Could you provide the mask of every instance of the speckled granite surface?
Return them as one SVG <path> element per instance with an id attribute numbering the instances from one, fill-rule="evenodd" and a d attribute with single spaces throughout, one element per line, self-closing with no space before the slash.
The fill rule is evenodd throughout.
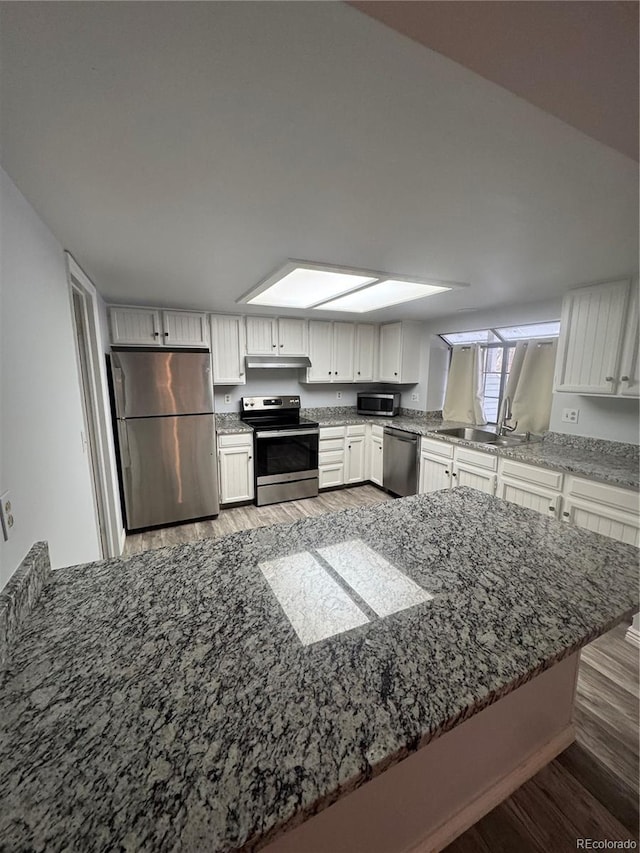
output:
<path id="1" fill-rule="evenodd" d="M 216 431 L 218 435 L 225 434 L 253 433 L 253 429 L 242 421 L 240 419 L 238 414 L 234 413 L 216 413 L 215 417 Z"/>
<path id="2" fill-rule="evenodd" d="M 2 668 L 23 624 L 39 598 L 42 588 L 50 572 L 50 562 L 47 542 L 38 542 L 33 545 L 18 568 L 0 593 L 0 670 Z"/>
<path id="3" fill-rule="evenodd" d="M 4 849 L 55 851 L 221 851 L 253 849 L 356 787 L 602 633 L 637 606 L 637 550 L 471 490 L 459 488 L 450 493 L 441 492 L 136 555 L 128 558 L 53 572 L 0 681 L 0 836 Z M 305 647 L 301 643 L 258 566 L 262 562 L 358 539 L 432 595 L 433 599 L 382 618 L 369 613 L 367 623 Z"/>

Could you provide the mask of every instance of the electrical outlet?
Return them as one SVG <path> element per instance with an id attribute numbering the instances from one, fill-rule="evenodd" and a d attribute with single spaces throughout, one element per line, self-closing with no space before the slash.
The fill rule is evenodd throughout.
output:
<path id="1" fill-rule="evenodd" d="M 231 402 L 231 395 L 229 394 L 225 394 L 224 396 L 224 400 L 225 404 L 230 404 Z"/>
<path id="2" fill-rule="evenodd" d="M 0 521 L 2 528 L 3 537 L 6 542 L 9 539 L 13 531 L 14 523 L 14 518 L 12 504 L 9 492 L 5 492 L 0 498 Z"/>
<path id="3" fill-rule="evenodd" d="M 419 394 L 417 393 L 412 393 L 411 397 L 411 401 L 414 402 L 418 402 L 419 398 Z"/>
<path id="4" fill-rule="evenodd" d="M 342 398 L 342 393 L 341 391 L 337 391 L 336 394 L 336 398 L 337 400 L 341 400 Z"/>
<path id="5" fill-rule="evenodd" d="M 579 417 L 579 409 L 572 409 L 566 408 L 562 410 L 562 422 L 573 423 L 575 424 L 578 423 Z"/>

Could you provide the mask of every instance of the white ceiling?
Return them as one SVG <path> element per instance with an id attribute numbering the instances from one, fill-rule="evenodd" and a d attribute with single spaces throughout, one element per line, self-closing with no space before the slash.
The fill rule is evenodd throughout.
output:
<path id="1" fill-rule="evenodd" d="M 8 173 L 109 300 L 235 311 L 237 298 L 290 257 L 427 278 L 468 282 L 472 286 L 357 318 L 443 317 L 457 312 L 552 299 L 572 285 L 635 273 L 638 262 L 637 163 L 440 55 L 404 37 L 346 5 L 331 2 L 69 3 L 1 3 L 2 87 L 0 91 L 2 162 Z M 241 306 L 250 313 L 277 313 L 269 310 Z"/>

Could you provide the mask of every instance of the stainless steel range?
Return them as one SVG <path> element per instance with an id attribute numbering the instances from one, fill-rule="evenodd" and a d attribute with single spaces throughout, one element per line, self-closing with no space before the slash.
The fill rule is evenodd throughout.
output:
<path id="1" fill-rule="evenodd" d="M 296 396 L 275 396 L 271 397 L 249 397 L 241 399 L 240 419 L 254 428 L 254 460 L 256 502 L 258 506 L 309 497 L 318 496 L 318 455 L 319 427 L 318 423 L 300 417 L 300 398 Z"/>

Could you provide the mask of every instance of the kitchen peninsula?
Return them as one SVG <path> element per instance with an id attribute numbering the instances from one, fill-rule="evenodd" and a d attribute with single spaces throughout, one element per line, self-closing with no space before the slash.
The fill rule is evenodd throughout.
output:
<path id="1" fill-rule="evenodd" d="M 536 694 L 561 696 L 570 712 L 578 649 L 636 610 L 638 550 L 464 487 L 305 520 L 57 571 L 49 575 L 40 598 L 11 650 L 0 686 L 0 836 L 8 849 L 181 851 L 288 850 L 287 841 L 404 767 L 501 708 L 529 689 L 520 722 L 527 730 L 526 705 L 535 708 Z M 305 589 L 312 601 L 324 583 L 327 590 L 325 613 L 305 612 L 301 599 L 277 592 L 278 582 L 292 565 L 292 590 L 305 567 L 314 564 L 318 581 Z M 346 576 L 343 555 L 370 554 L 369 572 L 339 584 Z M 386 577 L 394 592 L 383 595 L 391 605 L 383 616 L 373 577 Z M 347 629 L 339 612 L 345 595 L 360 614 Z M 435 787 L 448 770 L 445 758 L 426 781 Z M 518 718 L 503 728 L 489 749 L 518 730 Z M 400 851 L 409 848 L 401 818 L 394 828 Z M 571 730 L 568 718 L 557 739 L 557 751 L 567 745 Z M 364 837 L 360 848 L 346 838 L 347 850 L 370 849 Z M 410 589 L 403 609 L 392 604 Z"/>

